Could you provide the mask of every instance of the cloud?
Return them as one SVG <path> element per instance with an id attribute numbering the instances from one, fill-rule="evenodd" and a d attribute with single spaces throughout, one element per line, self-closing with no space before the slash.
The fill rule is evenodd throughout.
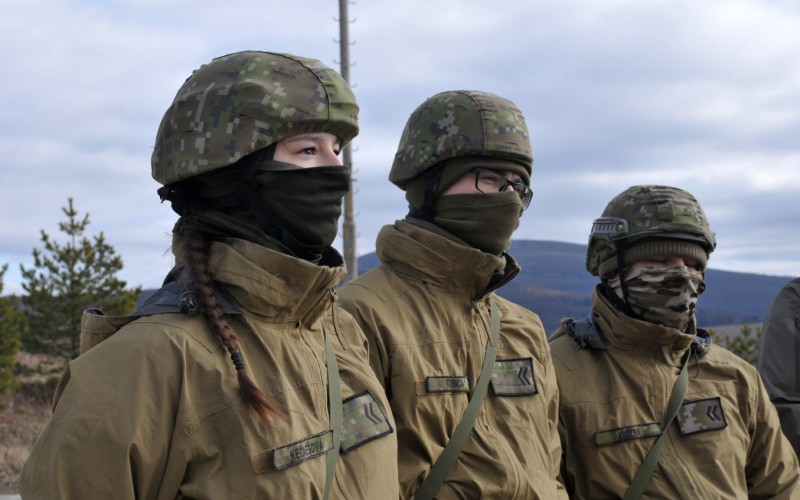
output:
<path id="1" fill-rule="evenodd" d="M 407 2 L 357 2 L 349 5 L 352 81 L 361 106 L 361 134 L 354 142 L 358 252 L 371 252 L 378 229 L 407 213 L 403 193 L 386 180 L 403 126 L 411 111 L 430 95 L 449 89 L 481 89 L 512 99 L 526 115 L 534 147 L 533 202 L 514 237 L 585 243 L 590 225 L 611 198 L 631 184 L 673 184 L 693 192 L 703 204 L 720 241 L 710 265 L 714 268 L 799 276 L 800 213 L 800 55 L 799 9 L 794 2 L 753 0 L 694 2 L 686 0 L 642 2 L 634 0 L 531 2 L 457 0 Z M 157 286 L 171 263 L 169 234 L 176 215 L 158 201 L 148 163 L 160 118 L 190 71 L 220 55 L 246 49 L 285 51 L 313 57 L 338 68 L 338 6 L 307 0 L 265 3 L 246 0 L 221 7 L 218 2 L 178 0 L 33 0 L 8 6 L 0 20 L 0 43 L 7 48 L 0 88 L 0 218 L 0 263 L 9 262 L 5 292 L 19 291 L 18 263 L 29 265 L 42 228 L 54 236 L 69 196 L 79 210 L 91 214 L 90 232 L 103 232 L 125 261 L 124 280 L 149 287 Z"/>

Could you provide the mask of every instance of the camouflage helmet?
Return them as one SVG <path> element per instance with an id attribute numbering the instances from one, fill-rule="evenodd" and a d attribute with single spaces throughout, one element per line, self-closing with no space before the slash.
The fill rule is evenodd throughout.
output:
<path id="1" fill-rule="evenodd" d="M 410 116 L 403 131 L 389 176 L 389 180 L 405 191 L 408 182 L 422 172 L 447 159 L 468 156 L 485 156 L 510 160 L 521 165 L 530 177 L 533 159 L 528 131 L 523 115 L 514 103 L 491 93 L 476 91 L 448 91 L 434 95 L 422 103 Z"/>
<path id="2" fill-rule="evenodd" d="M 193 72 L 180 89 L 160 124 L 151 160 L 153 178 L 163 184 L 169 184 L 230 165 L 245 156 L 290 136 L 311 132 L 326 132 L 336 135 L 344 146 L 358 134 L 358 106 L 350 86 L 338 73 L 317 60 L 279 53 L 247 51 L 230 54 L 217 58 Z"/>
<path id="3" fill-rule="evenodd" d="M 715 236 L 709 225 L 705 213 L 696 198 L 684 190 L 667 186 L 646 185 L 629 187 L 609 202 L 601 217 L 594 221 L 589 239 L 586 264 L 587 270 L 594 275 L 603 277 L 619 270 L 618 250 L 623 247 L 623 266 L 656 256 L 677 255 L 696 259 L 701 269 L 705 269 L 709 255 L 716 246 Z"/>

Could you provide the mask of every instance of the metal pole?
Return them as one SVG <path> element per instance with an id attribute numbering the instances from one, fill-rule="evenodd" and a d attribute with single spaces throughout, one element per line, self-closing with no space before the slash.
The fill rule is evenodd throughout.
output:
<path id="1" fill-rule="evenodd" d="M 344 258 L 347 271 L 344 281 L 349 281 L 358 276 L 358 270 L 356 246 L 356 233 L 354 203 L 355 170 L 353 167 L 351 145 L 349 144 L 343 149 L 343 163 L 351 167 L 352 174 L 350 182 L 350 188 L 344 199 L 343 244 Z M 348 27 L 349 23 L 348 12 L 348 0 L 339 0 L 339 16 L 340 72 L 345 81 L 350 82 L 349 39 Z"/>

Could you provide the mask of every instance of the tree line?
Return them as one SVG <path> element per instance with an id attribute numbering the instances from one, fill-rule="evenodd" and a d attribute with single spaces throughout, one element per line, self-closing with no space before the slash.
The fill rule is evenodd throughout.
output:
<path id="1" fill-rule="evenodd" d="M 34 266 L 27 268 L 21 264 L 23 296 L 2 296 L 5 274 L 10 264 L 6 263 L 0 267 L 0 396 L 12 393 L 19 387 L 18 376 L 21 369 L 16 360 L 20 350 L 33 354 L 43 354 L 67 360 L 78 356 L 81 315 L 86 308 L 97 308 L 110 315 L 122 315 L 132 312 L 141 293 L 141 286 L 131 288 L 116 276 L 123 268 L 123 261 L 101 231 L 95 236 L 86 235 L 90 220 L 88 213 L 81 216 L 74 206 L 73 198 L 69 198 L 67 206 L 61 208 L 66 219 L 58 224 L 63 240 L 55 239 L 42 229 L 40 240 L 41 246 L 33 249 Z M 761 328 L 757 327 L 755 331 L 745 325 L 738 334 L 724 339 L 712 332 L 715 341 L 754 365 L 757 360 Z"/>
<path id="2" fill-rule="evenodd" d="M 16 375 L 20 369 L 16 360 L 18 352 L 22 350 L 30 354 L 43 354 L 68 360 L 78 356 L 81 315 L 86 308 L 97 308 L 111 315 L 122 315 L 132 311 L 141 292 L 141 287 L 131 288 L 116 276 L 123 268 L 123 261 L 101 231 L 95 236 L 88 236 L 89 214 L 81 216 L 74 205 L 73 199 L 69 197 L 67 206 L 61 208 L 65 218 L 58 226 L 62 238 L 56 238 L 41 229 L 40 246 L 32 250 L 33 264 L 30 268 L 20 265 L 23 292 L 21 296 L 14 295 L 2 296 L 4 280 L 9 264 L 5 262 L 0 269 L 0 395 L 12 393 L 20 386 Z"/>

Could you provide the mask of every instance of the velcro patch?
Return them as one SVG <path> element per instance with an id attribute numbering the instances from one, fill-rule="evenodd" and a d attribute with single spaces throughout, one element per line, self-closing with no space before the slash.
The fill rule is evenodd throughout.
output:
<path id="1" fill-rule="evenodd" d="M 726 420 L 721 401 L 722 400 L 718 397 L 687 403 L 682 405 L 676 417 L 679 424 L 681 435 L 685 435 L 714 430 L 719 430 L 725 428 L 728 424 Z"/>
<path id="2" fill-rule="evenodd" d="M 659 423 L 650 423 L 646 424 L 642 424 L 604 431 L 598 432 L 594 434 L 594 441 L 597 446 L 607 446 L 631 440 L 654 437 L 658 437 L 661 433 L 661 428 Z"/>
<path id="3" fill-rule="evenodd" d="M 429 393 L 464 392 L 470 392 L 468 376 L 430 376 L 426 378 L 426 388 Z"/>
<path id="4" fill-rule="evenodd" d="M 342 452 L 346 453 L 368 442 L 394 432 L 380 405 L 372 394 L 368 390 L 343 400 L 342 413 L 343 411 L 341 448 Z"/>
<path id="5" fill-rule="evenodd" d="M 309 459 L 322 455 L 333 448 L 333 430 L 328 430 L 319 434 L 311 436 L 279 448 L 274 449 L 273 454 L 273 464 L 276 470 L 280 470 L 297 464 Z"/>
<path id="6" fill-rule="evenodd" d="M 525 396 L 538 394 L 538 390 L 534 376 L 533 363 L 532 358 L 521 358 L 519 359 L 497 360 L 494 363 L 491 379 L 492 387 L 494 394 L 498 396 Z"/>

